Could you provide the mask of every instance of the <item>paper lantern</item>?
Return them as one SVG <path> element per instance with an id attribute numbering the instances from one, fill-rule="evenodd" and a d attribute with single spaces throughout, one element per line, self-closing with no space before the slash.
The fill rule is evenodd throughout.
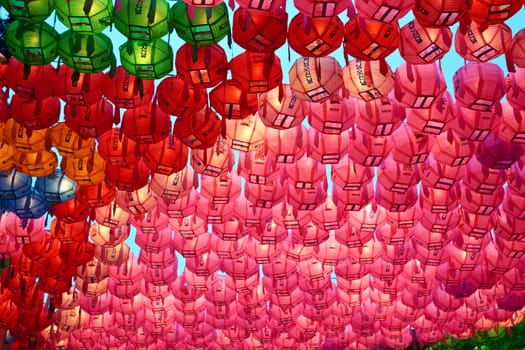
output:
<path id="1" fill-rule="evenodd" d="M 25 174 L 14 169 L 6 170 L 0 172 L 0 198 L 3 200 L 10 199 L 14 199 L 23 197 L 29 194 L 31 190 L 31 177 Z"/>
<path id="2" fill-rule="evenodd" d="M 317 103 L 312 102 L 307 105 L 308 122 L 313 129 L 315 129 L 324 134 L 340 134 L 353 126 L 355 115 L 353 99 L 343 98 L 339 96 L 334 96 L 324 101 Z"/>
<path id="3" fill-rule="evenodd" d="M 2 0 L 1 4 L 8 13 L 16 19 L 34 22 L 43 22 L 52 12 L 54 8 L 54 3 L 50 0 L 40 0 L 25 4 L 20 4 L 13 0 Z"/>
<path id="4" fill-rule="evenodd" d="M 350 20 L 345 26 L 345 41 L 344 45 L 345 53 L 350 55 L 358 59 L 367 60 L 380 60 L 385 58 L 393 52 L 398 47 L 399 41 L 399 27 L 397 22 L 387 23 L 377 21 L 358 16 Z"/>
<path id="5" fill-rule="evenodd" d="M 525 63 L 524 58 L 525 58 L 523 46 L 524 44 L 524 39 L 525 31 L 521 30 L 517 32 L 508 46 L 506 55 L 511 62 L 511 68 L 514 64 L 521 68 L 525 68 Z"/>
<path id="6" fill-rule="evenodd" d="M 80 158 L 88 157 L 92 155 L 95 147 L 95 139 L 91 138 L 83 139 L 63 122 L 57 124 L 52 127 L 49 133 L 49 138 L 57 150 L 62 156 Z"/>
<path id="7" fill-rule="evenodd" d="M 301 2 L 303 1 L 294 0 L 294 5 L 303 15 L 308 16 L 313 18 L 322 17 L 334 17 L 346 9 L 346 5 L 342 1 L 334 0 L 312 0 Z"/>
<path id="8" fill-rule="evenodd" d="M 53 204 L 50 210 L 50 213 L 62 221 L 67 223 L 71 223 L 85 220 L 89 214 L 89 208 L 85 205 L 80 202 L 75 198 L 62 202 L 57 202 Z"/>
<path id="9" fill-rule="evenodd" d="M 353 151 L 349 153 L 349 157 L 354 161 L 359 164 L 367 166 L 378 166 L 388 154 L 391 150 L 392 144 L 388 137 L 389 136 L 372 136 L 357 129 L 353 129 L 351 137 L 351 144 L 353 147 Z"/>
<path id="10" fill-rule="evenodd" d="M 433 134 L 437 135 L 441 133 L 451 126 L 455 113 L 452 98 L 449 92 L 445 91 L 442 95 L 436 98 L 436 99 L 429 108 L 419 108 L 415 109 L 409 108 L 407 111 L 407 124 L 413 132 L 418 134 L 422 133 Z"/>
<path id="11" fill-rule="evenodd" d="M 243 119 L 233 120 L 226 119 L 224 122 L 226 130 L 226 144 L 233 149 L 245 152 L 253 151 L 264 143 L 265 137 L 265 132 L 266 128 L 260 119 L 255 115 L 251 115 Z"/>
<path id="12" fill-rule="evenodd" d="M 4 141 L 18 151 L 27 152 L 37 152 L 45 150 L 49 148 L 49 144 L 47 140 L 48 133 L 48 129 L 43 129 L 30 131 L 19 124 L 12 118 L 8 119 L 3 127 L 3 131 Z"/>
<path id="13" fill-rule="evenodd" d="M 521 157 L 523 153 L 523 148 L 521 144 L 511 143 L 505 141 L 495 134 L 490 134 L 481 144 L 476 153 L 477 160 L 487 167 L 497 169 L 505 169 L 509 167 Z"/>
<path id="14" fill-rule="evenodd" d="M 53 94 L 57 94 L 55 83 L 57 76 L 56 70 L 51 64 L 47 64 L 38 66 L 29 66 L 13 57 L 10 57 L 4 77 L 6 85 L 15 92 L 15 94 L 26 99 L 44 99 L 53 96 Z"/>
<path id="15" fill-rule="evenodd" d="M 6 206 L 14 213 L 20 218 L 30 219 L 31 218 L 38 218 L 43 216 L 47 212 L 48 208 L 48 204 L 46 201 L 44 196 L 37 191 L 31 190 L 31 192 L 24 196 L 14 199 L 6 199 Z"/>
<path id="16" fill-rule="evenodd" d="M 133 40 L 152 41 L 160 38 L 169 32 L 169 28 L 168 22 L 169 20 L 169 5 L 167 1 L 163 0 L 148 0 L 144 2 L 137 0 L 125 0 L 118 4 L 115 8 L 113 19 L 116 29 L 129 39 Z"/>
<path id="17" fill-rule="evenodd" d="M 9 109 L 10 115 L 22 126 L 28 130 L 32 131 L 33 130 L 49 128 L 58 121 L 60 114 L 60 102 L 58 98 L 54 97 L 50 97 L 40 100 L 33 100 L 25 99 L 15 94 L 12 98 Z"/>
<path id="18" fill-rule="evenodd" d="M 150 172 L 143 160 L 138 160 L 133 166 L 127 167 L 120 165 L 114 166 L 109 162 L 106 163 L 106 181 L 114 185 L 118 189 L 131 192 L 140 188 L 148 184 Z"/>
<path id="19" fill-rule="evenodd" d="M 335 134 L 323 134 L 312 128 L 308 130 L 308 148 L 307 152 L 309 153 L 310 157 L 323 164 L 338 164 L 346 156 L 348 152 L 350 139 L 348 131 L 343 132 L 339 135 Z"/>
<path id="20" fill-rule="evenodd" d="M 106 161 L 100 156 L 98 152 L 94 152 L 94 153 L 85 157 L 81 158 L 63 156 L 61 162 L 60 167 L 68 177 L 80 185 L 91 185 L 98 184 L 104 180 L 105 178 Z"/>
<path id="21" fill-rule="evenodd" d="M 271 11 L 261 11 L 248 9 L 240 7 L 234 12 L 233 19 L 233 28 L 232 26 L 233 39 L 237 44 L 246 50 L 253 52 L 273 52 L 284 44 L 286 40 L 287 28 L 287 21 L 288 17 L 286 12 L 281 8 Z"/>
<path id="22" fill-rule="evenodd" d="M 447 27 L 438 27 L 424 26 L 416 18 L 402 27 L 400 31 L 400 41 L 399 50 L 401 55 L 407 63 L 414 64 L 425 64 L 432 63 L 443 57 L 450 49 L 452 42 L 452 31 Z"/>
<path id="23" fill-rule="evenodd" d="M 306 144 L 306 129 L 301 125 L 297 127 L 288 129 L 280 130 L 269 128 L 266 129 L 266 135 L 265 139 L 268 156 L 277 163 L 292 163 L 302 157 L 305 152 L 305 148 L 302 146 Z"/>
<path id="24" fill-rule="evenodd" d="M 352 97 L 358 98 L 367 101 L 387 96 L 394 86 L 394 76 L 388 64 L 384 61 L 366 61 L 357 59 L 349 62 L 343 69 L 342 73 L 345 91 Z"/>
<path id="25" fill-rule="evenodd" d="M 309 56 L 316 57 L 327 56 L 338 48 L 342 42 L 344 34 L 344 26 L 342 21 L 337 16 L 323 17 L 309 17 L 299 12 L 290 22 L 288 30 L 288 43 L 291 48 L 302 56 Z"/>
<path id="26" fill-rule="evenodd" d="M 192 118 L 178 118 L 175 123 L 173 129 L 174 135 L 186 145 L 193 149 L 205 149 L 211 147 L 215 142 L 220 132 L 219 122 L 220 121 L 216 114 L 208 108 L 206 107 L 195 113 Z"/>
<path id="27" fill-rule="evenodd" d="M 257 94 L 244 91 L 236 81 L 230 80 L 226 80 L 214 88 L 210 93 L 210 103 L 214 110 L 224 119 L 244 119 L 257 111 L 258 107 Z M 277 90 L 280 88 L 275 88 L 272 90 Z"/>
<path id="28" fill-rule="evenodd" d="M 513 16 L 515 14 L 521 9 L 523 4 L 519 1 L 513 0 L 514 1 L 494 0 L 474 0 L 468 12 L 469 17 L 475 22 L 481 25 L 487 25 L 501 23 Z"/>
<path id="29" fill-rule="evenodd" d="M 503 73 L 500 67 L 489 62 L 479 63 L 474 62 L 466 64 L 458 70 L 454 76 L 454 93 L 456 98 L 459 103 L 468 108 L 478 110 L 487 110 L 502 98 L 504 94 L 504 90 L 503 86 L 504 82 Z"/>
<path id="30" fill-rule="evenodd" d="M 168 175 L 178 172 L 185 168 L 188 158 L 188 150 L 186 146 L 181 143 L 178 139 L 171 136 L 167 136 L 162 140 L 156 143 L 148 145 L 144 152 L 143 157 L 146 164 L 153 173 Z"/>
<path id="31" fill-rule="evenodd" d="M 35 183 L 35 187 L 40 193 L 44 195 L 45 199 L 49 202 L 63 202 L 74 198 L 76 183 L 59 171 L 54 171 L 56 172 L 45 177 L 39 177 Z"/>
<path id="32" fill-rule="evenodd" d="M 95 138 L 111 130 L 113 123 L 113 106 L 105 99 L 101 99 L 101 100 L 90 105 L 81 106 L 66 104 L 64 111 L 65 124 L 73 131 L 77 133 L 83 139 Z"/>
<path id="33" fill-rule="evenodd" d="M 197 46 L 205 46 L 217 43 L 226 36 L 230 34 L 230 26 L 227 7 L 225 3 L 221 3 L 208 8 L 200 7 L 191 7 L 192 16 L 189 15 L 189 5 L 184 2 L 177 2 L 171 9 L 170 15 L 172 16 L 176 32 L 179 37 L 188 43 Z"/>
<path id="34" fill-rule="evenodd" d="M 115 66 L 115 60 L 113 52 L 112 40 L 104 34 L 91 34 L 76 32 L 72 30 L 68 30 L 60 35 L 58 43 L 58 52 L 63 62 L 75 71 L 85 73 L 95 73 L 103 71 L 111 65 Z"/>
<path id="35" fill-rule="evenodd" d="M 357 100 L 356 103 L 357 108 L 356 119 L 356 127 L 369 134 L 375 136 L 387 136 L 392 134 L 401 124 L 404 114 L 404 113 L 396 99 L 386 98 L 381 98 L 369 101 Z"/>
<path id="36" fill-rule="evenodd" d="M 303 57 L 296 60 L 289 71 L 289 75 L 290 87 L 299 99 L 311 102 L 321 102 L 337 94 L 343 83 L 341 65 L 332 57 L 328 56 L 326 57 Z"/>
<path id="37" fill-rule="evenodd" d="M 404 63 L 396 69 L 395 78 L 395 98 L 403 105 L 414 109 L 419 108 L 430 108 L 436 99 L 442 95 L 446 90 L 446 83 L 442 71 L 436 64 L 430 65 L 413 65 Z M 429 81 L 433 81 L 433 84 L 424 84 Z"/>
<path id="38" fill-rule="evenodd" d="M 525 125 L 523 125 L 523 116 L 521 111 L 515 108 L 511 107 L 509 103 L 504 103 L 503 108 L 501 122 L 498 131 L 498 136 L 507 142 L 518 143 L 525 143 Z"/>
<path id="39" fill-rule="evenodd" d="M 280 88 L 278 87 L 260 95 L 259 100 L 259 116 L 262 122 L 268 127 L 279 129 L 284 129 L 294 127 L 301 123 L 306 114 L 304 108 L 304 101 L 298 100 L 288 84 L 282 84 L 282 98 L 279 97 Z"/>
<path id="40" fill-rule="evenodd" d="M 520 77 L 524 75 L 525 71 L 521 68 L 517 68 L 514 72 L 509 72 L 506 79 L 506 84 L 507 88 L 506 97 L 508 102 L 513 108 L 522 109 L 524 108 L 523 103 L 522 97 L 525 90 L 522 85 Z"/>
<path id="41" fill-rule="evenodd" d="M 25 21 L 14 20 L 8 27 L 5 34 L 5 42 L 10 54 L 23 63 L 29 65 L 44 65 L 53 61 L 58 56 L 58 44 L 59 36 L 55 29 L 45 22 L 38 24 Z"/>
<path id="42" fill-rule="evenodd" d="M 459 30 L 456 34 L 455 39 L 455 44 L 456 52 L 462 57 L 467 60 L 473 61 L 484 62 L 495 58 L 505 53 L 512 37 L 512 29 L 503 23 L 491 25 L 486 28 L 482 27 L 476 23 L 473 23 L 465 29 L 467 30 L 463 35 Z"/>
<path id="43" fill-rule="evenodd" d="M 161 81 L 157 88 L 156 97 L 158 105 L 163 111 L 175 116 L 182 118 L 191 116 L 198 111 L 202 110 L 206 104 L 207 100 L 207 93 L 205 89 L 197 88 L 192 87 L 179 77 L 167 77 Z M 174 94 L 172 93 L 177 90 L 181 91 L 181 94 Z"/>
<path id="44" fill-rule="evenodd" d="M 114 199 L 115 195 L 115 186 L 108 186 L 105 182 L 101 182 L 93 185 L 81 185 L 77 186 L 77 190 L 76 197 L 81 203 L 85 204 L 89 207 L 93 208 L 108 205 Z"/>
<path id="45" fill-rule="evenodd" d="M 500 121 L 500 108 L 499 104 L 488 110 L 476 110 L 463 107 L 457 103 L 455 112 L 456 118 L 451 128 L 461 137 L 473 141 L 482 141 L 495 130 Z"/>
<path id="46" fill-rule="evenodd" d="M 17 170 L 22 172 L 28 175 L 37 177 L 50 175 L 58 165 L 58 160 L 56 154 L 52 151 L 42 150 L 44 151 L 32 152 L 15 152 L 13 156 L 14 165 Z"/>
<path id="47" fill-rule="evenodd" d="M 119 50 L 122 66 L 130 73 L 140 79 L 159 79 L 165 76 L 171 72 L 173 68 L 173 52 L 171 46 L 165 41 L 158 39 L 153 41 L 142 41 L 132 40 L 120 46 Z"/>
<path id="48" fill-rule="evenodd" d="M 99 0 L 92 2 L 84 1 L 77 4 L 73 4 L 66 2 L 55 3 L 55 6 L 58 19 L 67 27 L 74 31 L 99 33 L 111 24 L 113 15 L 113 5 L 112 1 L 104 0 Z"/>
<path id="49" fill-rule="evenodd" d="M 215 86 L 226 80 L 226 76 L 228 69 L 228 63 L 225 51 L 222 47 L 216 44 L 195 47 L 190 44 L 185 43 L 177 50 L 175 60 L 175 65 L 178 76 L 182 78 L 187 83 L 197 88 L 207 88 Z"/>
<path id="50" fill-rule="evenodd" d="M 103 84 L 103 94 L 118 108 L 134 108 L 149 103 L 152 99 L 154 91 L 154 82 L 150 80 L 142 80 L 137 78 L 129 73 L 120 65 L 116 70 L 116 74 L 112 77 L 107 74 Z"/>
<path id="51" fill-rule="evenodd" d="M 237 83 L 242 90 L 248 93 L 259 93 L 268 91 L 281 85 L 282 79 L 282 70 L 279 57 L 272 52 L 266 53 L 262 53 L 247 51 L 231 58 L 230 65 L 232 80 Z"/>
<path id="52" fill-rule="evenodd" d="M 389 23 L 396 21 L 407 14 L 415 5 L 415 0 L 395 0 L 383 1 L 373 0 L 366 2 L 356 2 L 355 6 L 359 14 L 366 18 L 369 18 L 378 21 Z"/>
<path id="53" fill-rule="evenodd" d="M 417 0 L 414 9 L 414 14 L 416 18 L 422 25 L 430 27 L 447 26 L 447 27 L 452 25 L 459 21 L 466 13 L 469 8 L 468 4 L 461 1 L 453 0 L 440 0 L 436 2 L 430 3 L 423 0 Z"/>
<path id="54" fill-rule="evenodd" d="M 141 106 L 134 109 L 128 109 L 124 114 L 122 122 L 122 133 L 139 144 L 153 144 L 161 141 L 167 137 L 170 129 L 171 129 L 171 123 L 169 114 L 163 111 L 155 104 L 151 103 L 146 105 Z"/>
<path id="55" fill-rule="evenodd" d="M 111 166 L 128 166 L 130 167 L 135 165 L 140 156 L 138 149 L 138 144 L 130 138 L 123 134 L 122 130 L 114 127 L 113 129 L 101 135 L 98 141 L 98 151 L 101 157 L 103 157 Z"/>
<path id="56" fill-rule="evenodd" d="M 14 163 L 12 157 L 14 153 L 15 149 L 5 142 L 1 141 L 3 142 L 0 142 L 0 171 L 7 170 L 8 170 L 14 167 Z"/>

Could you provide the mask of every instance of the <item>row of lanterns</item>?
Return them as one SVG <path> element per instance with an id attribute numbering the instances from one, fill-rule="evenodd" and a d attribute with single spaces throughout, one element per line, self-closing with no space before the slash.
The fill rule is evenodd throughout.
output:
<path id="1" fill-rule="evenodd" d="M 289 21 L 284 1 L 239 1 L 230 21 L 228 6 L 220 1 L 178 1 L 170 7 L 166 0 L 30 1 L 0 0 L 15 21 L 7 28 L 6 43 L 13 57 L 0 66 L 0 81 L 5 89 L 0 102 L 0 256 L 3 260 L 0 284 L 0 340 L 7 330 L 16 338 L 9 348 L 148 349 L 232 349 L 405 348 L 413 343 L 432 344 L 449 335 L 462 338 L 521 322 L 525 300 L 523 292 L 524 189 L 523 120 L 523 30 L 514 34 L 504 22 L 524 6 L 522 1 L 475 0 L 471 2 L 394 0 L 347 1 L 293 1 L 299 13 Z M 468 62 L 455 72 L 451 95 L 438 62 L 452 47 Z M 302 56 L 291 63 L 286 84 L 276 50 L 286 44 Z M 119 48 L 121 66 L 117 67 L 111 39 L 103 33 L 111 24 L 129 40 Z M 229 60 L 219 42 L 231 34 L 231 40 L 246 50 Z M 69 29 L 60 35 L 45 21 L 53 13 Z M 174 52 L 164 37 L 174 30 L 185 43 Z M 392 70 L 385 59 L 397 49 L 406 62 Z M 342 46 L 344 54 L 355 57 L 343 67 L 330 54 Z M 490 61 L 502 55 L 507 57 L 509 74 Z M 401 27 L 396 22 L 411 10 L 416 19 Z M 129 245 L 132 239 L 141 253 L 133 255 Z M 338 17 L 345 9 L 350 19 L 346 24 Z M 460 22 L 454 38 L 449 26 Z M 57 68 L 50 64 L 61 56 Z M 168 76 L 175 65 L 177 76 Z"/>

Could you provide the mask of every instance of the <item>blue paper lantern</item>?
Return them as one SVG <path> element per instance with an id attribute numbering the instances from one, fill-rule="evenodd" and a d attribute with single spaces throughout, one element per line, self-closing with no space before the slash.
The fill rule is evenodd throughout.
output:
<path id="1" fill-rule="evenodd" d="M 25 196 L 29 194 L 31 190 L 32 181 L 31 177 L 23 173 L 19 172 L 15 168 L 8 170 L 0 171 L 0 200 L 10 200 L 20 198 Z"/>
<path id="2" fill-rule="evenodd" d="M 63 202 L 72 199 L 75 195 L 76 183 L 72 180 L 67 177 L 64 173 L 57 169 L 54 173 L 47 176 L 41 177 L 38 178 L 35 183 L 35 187 L 45 198 L 49 202 Z"/>
<path id="3" fill-rule="evenodd" d="M 45 198 L 42 194 L 37 191 L 32 189 L 29 194 L 20 198 L 14 199 L 10 199 L 5 201 L 8 209 L 22 219 L 29 219 L 42 217 L 48 210 L 49 206 Z"/>

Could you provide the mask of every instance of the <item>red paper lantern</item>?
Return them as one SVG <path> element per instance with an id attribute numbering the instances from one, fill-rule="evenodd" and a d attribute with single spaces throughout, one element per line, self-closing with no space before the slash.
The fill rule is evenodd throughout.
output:
<path id="1" fill-rule="evenodd" d="M 521 68 L 525 68 L 525 50 L 524 46 L 525 42 L 525 30 L 521 30 L 517 32 L 508 46 L 506 56 L 509 60 L 511 64 L 511 69 L 515 63 L 515 65 Z"/>
<path id="2" fill-rule="evenodd" d="M 124 114 L 122 122 L 122 133 L 139 144 L 153 144 L 159 142 L 167 137 L 171 128 L 170 115 L 158 107 L 156 103 L 151 103 L 132 109 L 128 109 Z"/>
<path id="3" fill-rule="evenodd" d="M 216 114 L 208 108 L 205 107 L 189 117 L 177 118 L 173 128 L 174 136 L 178 138 L 183 143 L 192 149 L 205 149 L 211 147 L 216 141 L 220 133 L 220 120 Z"/>
<path id="4" fill-rule="evenodd" d="M 290 22 L 288 30 L 288 43 L 291 48 L 302 56 L 306 56 L 319 57 L 328 55 L 334 51 L 341 45 L 344 35 L 344 26 L 342 21 L 337 16 L 323 17 L 312 17 L 299 13 Z"/>
<path id="5" fill-rule="evenodd" d="M 378 0 L 368 0 L 370 1 L 356 2 L 355 6 L 360 15 L 378 21 L 389 23 L 396 21 L 407 14 L 415 5 L 415 0 L 390 0 L 386 1 Z"/>
<path id="6" fill-rule="evenodd" d="M 106 74 L 103 86 L 103 94 L 118 108 L 134 108 L 148 103 L 152 100 L 154 91 L 154 80 L 141 80 L 126 71 L 122 66 L 118 66 L 115 75 L 112 77 Z"/>
<path id="7" fill-rule="evenodd" d="M 144 149 L 143 158 L 146 164 L 152 173 L 164 175 L 170 175 L 181 171 L 186 167 L 188 159 L 188 148 L 177 138 L 169 135 L 158 142 L 149 145 Z"/>
<path id="8" fill-rule="evenodd" d="M 243 119 L 256 112 L 258 107 L 257 102 L 257 95 L 253 93 L 249 93 L 242 90 L 238 83 L 232 80 L 226 80 L 210 92 L 210 103 L 214 110 L 224 119 Z"/>
<path id="9" fill-rule="evenodd" d="M 165 112 L 181 118 L 193 116 L 198 111 L 204 108 L 207 102 L 207 93 L 205 89 L 193 87 L 187 83 L 181 77 L 168 77 L 163 79 L 157 87 L 156 98 L 159 107 Z M 182 93 L 174 94 L 172 91 L 179 91 Z"/>
<path id="10" fill-rule="evenodd" d="M 17 122 L 28 130 L 35 130 L 48 128 L 57 122 L 60 116 L 60 102 L 58 98 L 54 97 L 50 97 L 39 100 L 34 100 L 26 99 L 16 94 L 12 97 L 9 109 L 9 113 Z"/>
<path id="11" fill-rule="evenodd" d="M 32 66 L 24 64 L 13 57 L 11 57 L 8 64 L 3 66 L 7 69 L 5 69 L 4 77 L 6 85 L 16 93 L 16 94 L 25 99 L 43 99 L 54 96 L 55 91 L 54 91 L 57 74 L 55 68 L 50 64 L 39 66 Z"/>
<path id="12" fill-rule="evenodd" d="M 80 105 L 72 105 L 66 104 L 64 110 L 64 117 L 66 125 L 85 139 L 98 137 L 111 129 L 113 125 L 113 106 L 105 99 L 101 99 L 101 100 L 91 105 L 82 106 Z"/>
<path id="13" fill-rule="evenodd" d="M 399 27 L 397 22 L 386 23 L 370 19 L 358 15 L 345 24 L 345 40 L 344 45 L 345 53 L 350 55 L 358 59 L 367 60 L 382 60 L 392 53 L 399 46 Z"/>
<path id="14" fill-rule="evenodd" d="M 401 125 L 404 118 L 404 110 L 399 105 L 396 99 L 386 98 L 381 98 L 369 101 L 357 100 L 356 127 L 369 134 L 375 136 L 386 136 L 390 135 Z"/>
<path id="15" fill-rule="evenodd" d="M 469 8 L 469 5 L 463 1 L 459 0 L 440 0 L 432 2 L 428 2 L 423 0 L 417 0 L 413 11 L 416 18 L 423 26 L 433 27 L 450 26 L 459 21 L 466 13 Z"/>
<path id="16" fill-rule="evenodd" d="M 261 11 L 240 7 L 234 12 L 232 34 L 233 32 L 233 40 L 240 46 L 246 50 L 253 52 L 264 52 L 268 53 L 276 50 L 284 44 L 286 40 L 288 15 L 283 8 L 278 8 L 274 10 L 266 11 Z"/>
<path id="17" fill-rule="evenodd" d="M 313 18 L 322 17 L 332 17 L 336 16 L 347 8 L 347 4 L 342 1 L 338 0 L 312 0 L 304 1 L 294 0 L 294 5 L 303 15 L 308 16 Z"/>
<path id="18" fill-rule="evenodd" d="M 209 88 L 217 85 L 226 79 L 226 75 L 228 70 L 228 63 L 225 51 L 220 45 L 214 44 L 207 46 L 199 46 L 195 47 L 185 42 L 177 51 L 175 59 L 175 65 L 178 76 L 186 82 L 196 88 Z"/>
<path id="19" fill-rule="evenodd" d="M 54 90 L 54 94 L 68 104 L 73 105 L 91 105 L 97 103 L 102 97 L 103 82 L 105 75 L 102 73 L 75 73 L 75 71 L 65 64 L 61 64 L 58 70 L 57 81 Z"/>
<path id="20" fill-rule="evenodd" d="M 263 53 L 246 51 L 230 59 L 230 65 L 232 80 L 236 82 L 242 90 L 248 93 L 259 93 L 268 91 L 281 85 L 282 81 L 282 70 L 279 57 L 273 52 Z"/>
<path id="21" fill-rule="evenodd" d="M 501 23 L 508 19 L 518 12 L 523 7 L 522 1 L 516 0 L 506 1 L 508 0 L 474 0 L 468 12 L 469 17 L 475 22 L 481 25 L 488 25 Z"/>
<path id="22" fill-rule="evenodd" d="M 450 49 L 452 42 L 452 31 L 447 27 L 435 27 L 423 25 L 416 19 L 403 26 L 400 30 L 400 41 L 399 50 L 401 55 L 407 63 L 416 64 L 425 64 L 432 63 L 443 57 Z"/>

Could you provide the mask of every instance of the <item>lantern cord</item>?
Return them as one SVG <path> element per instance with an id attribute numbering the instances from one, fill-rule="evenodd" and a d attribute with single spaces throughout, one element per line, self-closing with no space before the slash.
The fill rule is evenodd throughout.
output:
<path id="1" fill-rule="evenodd" d="M 85 15 L 88 16 L 91 11 L 93 4 L 93 0 L 85 0 L 84 4 L 83 9 Z"/>
<path id="2" fill-rule="evenodd" d="M 157 7 L 157 1 L 155 0 L 151 0 L 150 5 L 150 7 L 148 13 L 148 23 L 151 24 L 153 23 L 155 19 L 155 15 Z"/>

